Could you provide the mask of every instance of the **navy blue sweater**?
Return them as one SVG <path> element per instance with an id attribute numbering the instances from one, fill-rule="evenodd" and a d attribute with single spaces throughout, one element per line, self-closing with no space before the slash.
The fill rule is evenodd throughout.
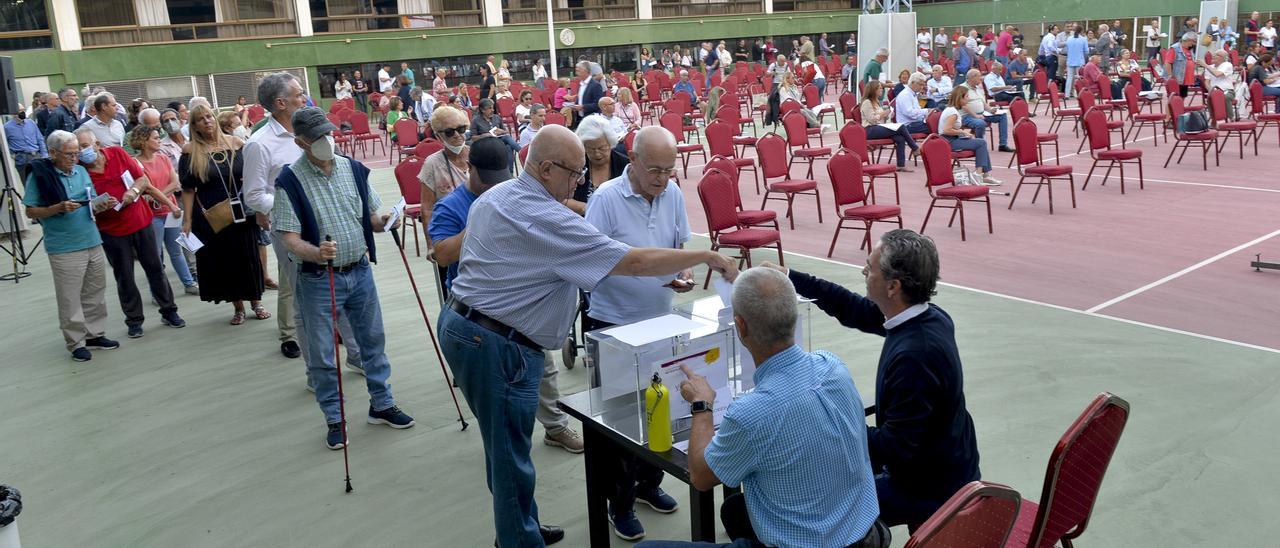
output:
<path id="1" fill-rule="evenodd" d="M 845 326 L 885 337 L 876 375 L 876 405 L 875 426 L 868 426 L 868 446 L 873 469 L 887 469 L 892 483 L 901 490 L 927 498 L 944 500 L 965 484 L 980 478 L 979 459 L 973 422 L 965 407 L 962 366 L 954 336 L 954 325 L 949 314 L 931 303 L 928 310 L 889 331 L 884 328 L 885 317 L 874 302 L 843 287 L 792 269 L 789 276 L 799 295 L 815 300 L 818 307 Z"/>

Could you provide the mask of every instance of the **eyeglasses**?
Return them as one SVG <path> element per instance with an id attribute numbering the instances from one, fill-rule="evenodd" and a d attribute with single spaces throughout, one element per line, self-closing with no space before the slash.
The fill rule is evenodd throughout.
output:
<path id="1" fill-rule="evenodd" d="M 653 167 L 655 168 L 646 168 L 645 171 L 650 175 L 656 177 L 668 177 L 676 172 L 676 168 L 674 166 L 670 168 Z"/>
<path id="2" fill-rule="evenodd" d="M 465 135 L 466 131 L 467 131 L 469 126 L 463 125 L 455 127 L 442 129 L 441 134 L 446 138 L 451 138 L 455 136 L 460 134 Z"/>
<path id="3" fill-rule="evenodd" d="M 584 179 L 587 172 L 587 167 L 585 166 L 580 169 L 571 168 L 555 161 L 550 161 L 553 165 L 562 169 L 570 173 L 570 177 L 569 182 L 576 185 Z"/>

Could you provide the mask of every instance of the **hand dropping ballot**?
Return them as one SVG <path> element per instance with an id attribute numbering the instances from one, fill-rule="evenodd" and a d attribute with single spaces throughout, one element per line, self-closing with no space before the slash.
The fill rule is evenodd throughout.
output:
<path id="1" fill-rule="evenodd" d="M 678 396 L 678 388 L 687 378 L 681 366 L 685 366 L 693 373 L 705 377 L 716 393 L 713 412 L 714 423 L 718 425 L 723 418 L 725 411 L 732 400 L 728 379 L 728 365 L 725 354 L 719 345 L 693 352 L 671 360 L 656 362 L 654 367 L 663 384 L 677 395 L 670 398 L 670 412 L 675 426 L 672 431 L 680 431 L 689 428 L 688 419 L 691 415 L 689 402 Z"/>

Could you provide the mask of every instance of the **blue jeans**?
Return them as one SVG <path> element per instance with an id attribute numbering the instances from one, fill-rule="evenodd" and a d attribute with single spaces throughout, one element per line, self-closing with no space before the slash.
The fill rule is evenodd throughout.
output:
<path id="1" fill-rule="evenodd" d="M 362 259 L 359 266 L 347 272 L 334 274 L 334 291 L 338 311 L 350 320 L 351 332 L 359 346 L 372 410 L 383 410 L 395 405 L 389 383 L 390 365 L 384 351 L 385 337 L 378 295 L 368 262 Z M 328 273 L 324 270 L 315 273 L 298 272 L 295 290 L 295 305 L 300 317 L 301 342 L 306 348 L 304 355 L 310 381 L 315 388 L 316 398 L 328 424 L 340 422 L 339 398 L 337 380 L 338 371 L 334 354 L 334 330 L 330 299 Z"/>
<path id="2" fill-rule="evenodd" d="M 883 126 L 875 125 L 866 127 L 866 135 L 868 139 L 891 139 L 894 141 L 896 161 L 897 167 L 902 168 L 906 166 L 906 159 L 905 150 L 908 146 L 913 150 L 919 149 L 911 135 L 907 125 L 900 126 L 897 131 L 892 131 Z"/>
<path id="3" fill-rule="evenodd" d="M 1264 97 L 1273 96 L 1280 96 L 1280 88 L 1267 86 L 1264 85 L 1262 89 Z M 1280 100 L 1276 104 L 1276 112 L 1280 114 Z"/>
<path id="4" fill-rule="evenodd" d="M 493 514 L 499 547 L 539 547 L 544 545 L 539 529 L 538 513 L 534 495 L 536 482 L 535 471 L 531 456 L 532 434 L 539 401 L 538 391 L 543 372 L 544 352 L 517 343 L 461 316 L 446 305 L 438 319 L 438 337 L 442 352 L 480 429 L 485 452 L 486 480 L 492 495 Z"/>
<path id="5" fill-rule="evenodd" d="M 812 82 L 820 93 L 820 97 L 825 94 L 826 86 L 826 80 L 823 78 L 816 78 L 812 80 Z"/>
<path id="6" fill-rule="evenodd" d="M 979 138 L 964 138 L 952 136 L 945 136 L 950 142 L 952 151 L 971 150 L 975 152 L 975 162 L 984 174 L 991 171 L 991 165 L 986 141 Z"/>
<path id="7" fill-rule="evenodd" d="M 748 539 L 739 539 L 730 543 L 720 544 L 708 542 L 672 541 L 667 540 L 651 541 L 644 541 L 636 545 L 636 548 L 753 548 L 764 545 L 752 541 Z"/>
<path id="8" fill-rule="evenodd" d="M 1002 114 L 980 118 L 965 114 L 962 118 L 962 122 L 963 126 L 974 130 L 975 136 L 979 139 L 985 139 L 985 131 L 989 123 L 994 122 L 998 124 L 999 136 L 999 140 L 998 144 L 1001 146 L 1007 146 L 1008 129 L 1008 117 Z"/>
<path id="9" fill-rule="evenodd" d="M 1063 92 L 1066 97 L 1072 97 L 1076 95 L 1073 86 L 1076 75 L 1080 68 L 1080 66 L 1074 66 L 1068 65 L 1066 70 L 1065 85 Z"/>
<path id="10" fill-rule="evenodd" d="M 165 217 L 153 217 L 152 224 L 152 229 L 155 235 L 159 252 L 163 262 L 163 254 L 167 251 L 169 255 L 171 264 L 184 287 L 194 286 L 196 282 L 192 276 L 181 247 L 177 244 L 176 239 L 181 232 L 181 227 L 164 228 Z"/>

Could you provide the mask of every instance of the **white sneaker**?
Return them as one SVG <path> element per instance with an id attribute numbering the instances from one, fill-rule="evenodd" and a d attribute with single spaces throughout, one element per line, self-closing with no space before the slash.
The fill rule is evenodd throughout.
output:
<path id="1" fill-rule="evenodd" d="M 1003 184 L 1001 181 L 992 177 L 988 174 L 984 174 L 982 178 L 982 184 L 988 186 L 999 186 Z"/>
<path id="2" fill-rule="evenodd" d="M 567 427 L 555 435 L 547 434 L 544 437 L 544 444 L 553 447 L 560 447 L 571 453 L 578 454 L 583 453 L 584 449 L 584 444 L 581 436 L 575 429 Z"/>

